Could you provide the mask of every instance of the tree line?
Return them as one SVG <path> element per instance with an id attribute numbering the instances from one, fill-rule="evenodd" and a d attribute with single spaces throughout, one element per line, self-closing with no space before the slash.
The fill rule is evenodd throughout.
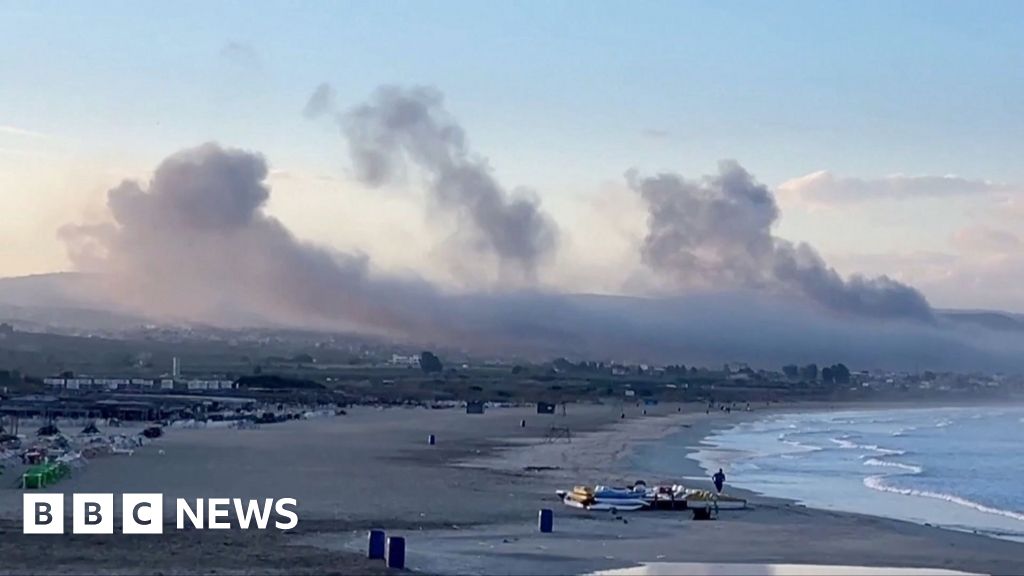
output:
<path id="1" fill-rule="evenodd" d="M 813 363 L 803 366 L 798 366 L 794 364 L 787 365 L 782 368 L 784 375 L 791 380 L 818 381 L 820 374 L 820 379 L 823 383 L 836 384 L 845 384 L 850 382 L 851 374 L 850 370 L 842 363 L 836 364 L 819 369 L 817 365 Z"/>

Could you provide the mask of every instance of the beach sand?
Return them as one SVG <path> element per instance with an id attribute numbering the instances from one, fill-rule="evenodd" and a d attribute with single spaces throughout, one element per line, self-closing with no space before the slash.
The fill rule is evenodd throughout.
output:
<path id="1" fill-rule="evenodd" d="M 568 405 L 567 415 L 538 415 L 528 408 L 489 409 L 485 415 L 468 415 L 459 410 L 354 408 L 345 416 L 288 422 L 255 429 L 176 429 L 130 456 L 111 456 L 96 460 L 56 487 L 62 492 L 164 492 L 166 517 L 173 516 L 173 497 L 297 498 L 300 523 L 293 531 L 175 531 L 171 525 L 162 536 L 27 536 L 20 534 L 21 491 L 5 485 L 0 493 L 0 573 L 365 573 L 384 570 L 380 561 L 364 561 L 367 528 L 381 528 L 407 538 L 409 568 L 428 572 L 498 574 L 564 574 L 623 568 L 651 562 L 722 562 L 822 564 L 941 568 L 991 574 L 1024 573 L 1024 545 L 880 518 L 811 509 L 790 502 L 751 495 L 753 510 L 724 512 L 716 522 L 693 522 L 682 512 L 613 514 L 567 509 L 556 500 L 553 490 L 579 484 L 681 481 L 646 475 L 629 456 L 634 445 L 681 432 L 681 441 L 695 445 L 715 427 L 730 425 L 759 413 L 705 414 L 701 408 L 669 405 L 624 408 L 617 405 Z M 540 507 L 555 510 L 555 533 L 541 535 L 535 528 Z M 683 461 L 684 476 L 704 477 L 696 463 Z M 427 445 L 427 434 L 436 434 L 437 445 Z"/>

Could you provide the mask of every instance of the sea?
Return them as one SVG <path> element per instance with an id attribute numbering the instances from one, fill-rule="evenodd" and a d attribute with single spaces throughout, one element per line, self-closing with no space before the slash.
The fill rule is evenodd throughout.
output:
<path id="1" fill-rule="evenodd" d="M 766 495 L 791 499 L 812 507 L 877 515 L 1024 542 L 1024 407 L 1001 406 L 882 410 L 781 414 L 742 423 L 711 435 L 688 453 L 709 475 L 723 467 L 729 485 L 753 490 Z"/>

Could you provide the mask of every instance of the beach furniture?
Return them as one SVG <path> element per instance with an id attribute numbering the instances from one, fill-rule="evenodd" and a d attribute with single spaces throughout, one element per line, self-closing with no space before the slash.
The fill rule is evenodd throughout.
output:
<path id="1" fill-rule="evenodd" d="M 41 466 L 34 466 L 26 471 L 23 475 L 22 480 L 22 486 L 26 489 L 40 489 L 45 487 L 45 478 L 44 471 Z"/>
<path id="2" fill-rule="evenodd" d="M 404 537 L 387 537 L 387 567 L 393 569 L 404 569 L 405 565 L 405 541 Z"/>
<path id="3" fill-rule="evenodd" d="M 549 533 L 553 531 L 553 511 L 549 509 L 540 509 L 538 516 L 538 528 L 541 533 Z"/>
<path id="4" fill-rule="evenodd" d="M 712 512 L 710 508 L 693 508 L 692 510 L 693 520 L 712 520 Z"/>
<path id="5" fill-rule="evenodd" d="M 370 530 L 368 536 L 368 559 L 384 559 L 386 551 L 386 535 L 384 530 Z"/>

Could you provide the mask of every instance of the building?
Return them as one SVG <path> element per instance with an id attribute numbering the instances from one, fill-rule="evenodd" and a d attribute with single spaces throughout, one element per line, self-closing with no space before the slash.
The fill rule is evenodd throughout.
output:
<path id="1" fill-rule="evenodd" d="M 419 355 L 407 355 L 393 354 L 389 363 L 396 366 L 415 367 L 420 367 L 420 360 Z"/>

